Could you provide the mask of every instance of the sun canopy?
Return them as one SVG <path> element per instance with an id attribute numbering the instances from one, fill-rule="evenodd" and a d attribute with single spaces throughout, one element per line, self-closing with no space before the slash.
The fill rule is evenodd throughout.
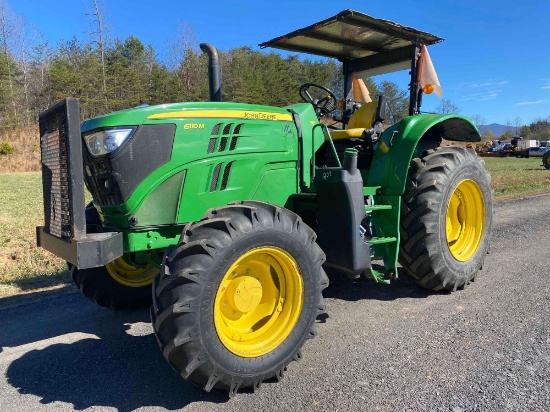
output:
<path id="1" fill-rule="evenodd" d="M 409 66 L 417 46 L 421 44 L 429 45 L 443 41 L 440 37 L 386 20 L 374 18 L 366 14 L 351 10 L 345 10 L 330 18 L 309 26 L 260 44 L 261 48 L 270 47 L 291 51 L 306 53 L 337 59 L 344 62 L 348 62 L 347 73 L 368 70 L 368 76 L 396 70 Z"/>

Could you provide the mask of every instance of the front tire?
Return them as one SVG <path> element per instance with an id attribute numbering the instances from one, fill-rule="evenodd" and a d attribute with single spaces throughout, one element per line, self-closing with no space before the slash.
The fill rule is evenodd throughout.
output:
<path id="1" fill-rule="evenodd" d="M 133 309 L 150 306 L 152 301 L 151 296 L 151 284 L 154 278 L 160 271 L 149 263 L 139 268 L 127 263 L 121 256 L 103 267 L 84 269 L 78 269 L 72 264 L 67 262 L 73 281 L 85 296 L 101 307 L 105 307 L 115 310 Z M 101 227 L 101 221 L 99 215 L 91 201 L 85 208 L 87 233 L 96 233 Z"/>
<path id="2" fill-rule="evenodd" d="M 435 291 L 443 289 L 453 291 L 464 287 L 475 278 L 482 265 L 488 251 L 492 225 L 492 191 L 490 187 L 490 177 L 484 166 L 483 161 L 471 150 L 458 147 L 442 147 L 429 151 L 421 158 L 414 158 L 409 174 L 408 189 L 402 204 L 400 262 L 406 272 L 422 286 Z"/>
<path id="3" fill-rule="evenodd" d="M 77 269 L 74 265 L 70 265 L 71 276 L 74 282 L 84 295 L 101 307 L 106 307 L 115 310 L 124 310 L 150 306 L 151 302 L 151 284 L 155 276 L 159 273 L 158 269 L 149 264 L 141 268 L 137 268 L 125 262 L 123 258 L 119 258 L 103 267 L 87 269 Z"/>
<path id="4" fill-rule="evenodd" d="M 280 379 L 289 362 L 301 359 L 301 349 L 306 339 L 316 336 L 315 319 L 325 309 L 321 292 L 328 284 L 328 279 L 322 268 L 325 256 L 315 241 L 316 235 L 297 215 L 283 208 L 261 202 L 245 202 L 211 210 L 200 222 L 187 224 L 178 244 L 166 254 L 161 274 L 154 280 L 152 318 L 156 336 L 164 356 L 175 370 L 187 380 L 209 391 L 215 389 L 227 390 L 231 397 L 241 388 L 258 388 L 263 381 L 273 378 Z"/>

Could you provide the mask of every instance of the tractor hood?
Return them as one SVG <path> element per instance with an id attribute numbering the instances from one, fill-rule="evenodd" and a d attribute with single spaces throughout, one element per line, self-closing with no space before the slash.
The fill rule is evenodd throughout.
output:
<path id="1" fill-rule="evenodd" d="M 177 119 L 198 118 L 225 118 L 279 120 L 292 120 L 291 114 L 286 109 L 269 106 L 235 103 L 209 102 L 187 102 L 148 106 L 143 106 L 111 113 L 85 121 L 80 128 L 82 133 L 101 128 L 123 126 L 138 126 L 143 124 L 176 123 Z"/>

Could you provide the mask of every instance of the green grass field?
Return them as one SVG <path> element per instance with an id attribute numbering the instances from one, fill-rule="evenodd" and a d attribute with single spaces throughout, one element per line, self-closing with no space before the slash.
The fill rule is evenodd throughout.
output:
<path id="1" fill-rule="evenodd" d="M 550 193 L 550 170 L 546 170 L 543 166 L 540 158 L 488 158 L 484 158 L 486 166 L 491 175 L 491 185 L 494 190 L 494 198 L 496 202 L 504 201 L 522 197 L 545 193 Z"/>
<path id="2" fill-rule="evenodd" d="M 8 173 L 0 174 L 0 264 L 5 268 L 0 274 L 0 299 L 9 296 L 62 287 L 71 281 L 64 261 L 45 251 L 36 247 L 35 227 L 43 223 L 41 176 L 37 171 L 27 173 Z M 492 184 L 496 202 L 532 195 L 550 192 L 550 171 L 543 168 L 540 159 L 484 158 L 487 168 L 492 176 Z"/>
<path id="3" fill-rule="evenodd" d="M 36 247 L 35 227 L 43 223 L 41 176 L 37 171 L 28 173 L 18 173 L 0 174 L 0 264 L 4 268 L 0 275 L 0 297 L 13 295 L 47 287 L 50 288 L 66 284 L 70 280 L 67 272 L 65 263 L 50 253 Z"/>

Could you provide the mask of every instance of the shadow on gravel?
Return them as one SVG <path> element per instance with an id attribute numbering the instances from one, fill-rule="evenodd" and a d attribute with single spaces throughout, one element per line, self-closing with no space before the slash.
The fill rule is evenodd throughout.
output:
<path id="1" fill-rule="evenodd" d="M 22 394 L 31 394 L 39 397 L 42 404 L 61 402 L 72 404 L 76 410 L 83 410 L 90 407 L 115 408 L 119 411 L 129 411 L 148 406 L 159 407 L 171 410 L 181 409 L 190 404 L 201 401 L 211 405 L 226 402 L 228 398 L 225 392 L 207 393 L 181 379 L 170 367 L 162 356 L 151 329 L 148 311 L 116 312 L 99 308 L 77 293 L 67 292 L 38 301 L 1 309 L 2 329 L 0 336 L 0 349 L 14 348 L 33 343 L 42 348 L 28 351 L 22 348 L 23 355 L 12 361 L 6 372 L 7 381 Z M 379 284 L 363 276 L 353 281 L 339 273 L 329 273 L 330 285 L 323 293 L 324 297 L 352 301 L 367 299 L 389 301 L 405 298 L 426 298 L 434 293 L 421 288 L 403 273 L 389 285 Z M 326 321 L 326 315 L 317 320 L 322 323 Z M 58 339 L 50 343 L 48 339 Z"/>
<path id="2" fill-rule="evenodd" d="M 390 285 L 378 283 L 371 279 L 368 279 L 363 275 L 357 279 L 349 279 L 343 274 L 337 271 L 331 271 L 330 268 L 327 272 L 330 282 L 329 286 L 323 291 L 324 298 L 331 298 L 349 301 L 356 301 L 365 299 L 387 301 L 391 301 L 403 298 L 414 298 L 423 299 L 435 294 L 445 294 L 448 292 L 435 292 L 425 289 L 418 285 L 400 269 L 398 275 L 398 279 L 392 280 Z"/>
<path id="3" fill-rule="evenodd" d="M 47 287 L 53 287 L 52 289 L 40 290 L 21 294 L 17 295 L 4 297 L 0 298 L 0 309 L 6 307 L 23 303 L 35 300 L 40 299 L 46 298 L 52 295 L 58 294 L 72 289 L 73 285 L 63 281 L 56 282 L 58 283 L 48 285 Z M 36 288 L 34 287 L 26 286 L 21 288 L 21 290 L 28 290 Z M 1 347 L 0 350 L 1 353 Z"/>
<path id="4" fill-rule="evenodd" d="M 96 336 L 84 336 L 72 343 L 56 343 L 39 350 L 32 350 L 12 362 L 6 373 L 7 381 L 22 394 L 31 394 L 41 398 L 40 403 L 63 402 L 73 404 L 76 410 L 83 410 L 90 407 L 112 407 L 120 411 L 128 411 L 147 406 L 155 406 L 173 410 L 180 409 L 193 402 L 222 403 L 228 400 L 226 393 L 218 392 L 207 393 L 183 380 L 170 367 L 161 354 L 149 324 L 149 315 L 147 310 L 131 312 L 115 312 L 88 306 L 83 301 L 81 317 L 70 320 L 70 325 L 64 324 L 63 306 L 59 307 L 59 320 L 39 321 L 24 339 L 28 342 L 39 342 L 47 337 L 55 337 L 70 333 L 79 332 Z M 2 346 L 15 346 L 6 344 L 4 339 L 0 338 Z M 46 330 L 42 327 L 51 325 L 54 330 Z M 28 310 L 32 312 L 33 308 L 30 304 Z M 85 299 L 77 295 L 77 299 Z"/>

